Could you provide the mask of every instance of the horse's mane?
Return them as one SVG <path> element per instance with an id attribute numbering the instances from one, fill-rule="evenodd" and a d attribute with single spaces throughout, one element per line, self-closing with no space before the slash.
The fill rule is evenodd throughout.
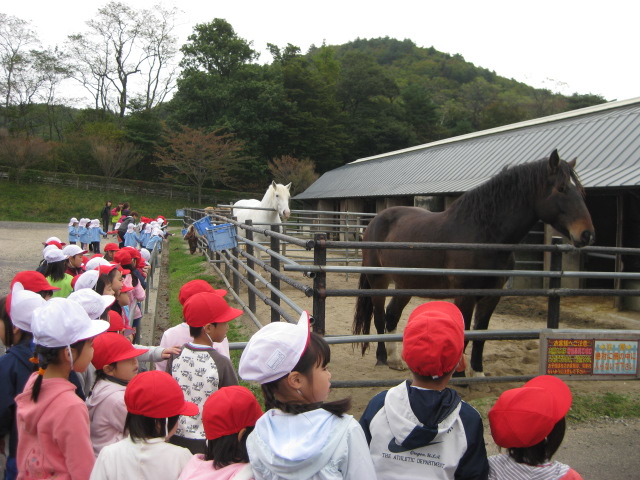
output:
<path id="1" fill-rule="evenodd" d="M 496 212 L 505 212 L 505 209 L 520 210 L 527 207 L 535 200 L 537 192 L 545 188 L 549 173 L 548 166 L 549 162 L 547 158 L 505 169 L 485 183 L 465 193 L 449 207 L 456 209 L 458 215 L 473 219 L 484 224 L 489 225 L 496 222 Z M 572 180 L 580 193 L 584 197 L 584 189 L 576 173 L 566 161 L 560 161 L 558 166 L 557 185 L 561 185 Z"/>

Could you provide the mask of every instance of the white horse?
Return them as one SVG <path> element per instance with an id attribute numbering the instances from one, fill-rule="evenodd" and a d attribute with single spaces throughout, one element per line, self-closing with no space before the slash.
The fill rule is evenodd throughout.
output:
<path id="1" fill-rule="evenodd" d="M 259 228 L 269 228 L 269 225 L 281 224 L 281 216 L 285 221 L 290 215 L 289 203 L 291 182 L 286 186 L 272 181 L 262 200 L 252 199 L 245 199 L 237 201 L 233 206 L 268 208 L 272 210 L 255 210 L 248 208 L 233 209 L 233 214 L 239 223 L 245 223 L 248 218 L 252 220 L 254 225 L 260 224 Z M 259 242 L 264 242 L 269 241 L 265 235 L 254 233 L 254 241 Z"/>

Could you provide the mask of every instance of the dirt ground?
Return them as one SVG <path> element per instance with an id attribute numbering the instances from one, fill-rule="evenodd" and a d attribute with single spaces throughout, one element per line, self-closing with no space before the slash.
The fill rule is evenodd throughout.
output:
<path id="1" fill-rule="evenodd" d="M 637 454 L 637 440 L 640 433 L 640 419 L 600 420 L 570 425 L 566 437 L 555 458 L 574 467 L 586 479 L 636 479 L 640 470 L 640 458 Z M 42 242 L 52 234 L 66 240 L 66 225 L 11 222 L 0 222 L 0 293 L 7 292 L 10 280 L 20 270 L 35 268 L 41 258 Z M 584 298 L 562 298 L 560 328 L 597 328 L 640 329 L 640 314 L 636 312 L 619 312 L 613 309 L 612 300 Z M 538 374 L 538 340 L 520 341 L 490 341 L 485 345 L 484 366 L 486 376 Z M 334 345 L 332 349 L 332 358 L 329 367 L 335 380 L 370 379 L 395 379 L 398 383 L 408 377 L 406 372 L 393 371 L 386 367 L 376 367 L 374 347 L 364 357 L 349 345 Z M 546 326 L 546 299 L 505 298 L 500 303 L 491 321 L 490 329 L 538 329 Z M 326 334 L 350 334 L 356 298 L 328 298 L 326 308 Z M 574 396 L 610 391 L 640 395 L 640 381 L 569 381 Z M 521 385 L 500 383 L 455 387 L 464 400 L 476 402 L 484 415 L 501 391 Z M 332 399 L 351 396 L 353 403 L 352 412 L 357 419 L 371 397 L 383 389 L 377 388 L 341 389 L 333 389 Z M 328 275 L 327 288 L 356 288 L 357 276 Z M 304 309 L 312 311 L 312 299 L 286 284 L 282 284 L 285 294 Z M 161 278 L 158 293 L 158 316 L 164 317 L 160 304 L 166 297 L 167 280 Z M 268 307 L 259 300 L 257 317 L 264 323 L 270 320 Z M 403 328 L 409 312 L 425 300 L 414 298 L 405 310 L 399 329 Z M 489 454 L 498 453 L 486 426 L 485 437 Z M 256 329 L 246 315 L 241 320 L 249 333 Z M 313 281 L 300 274 L 290 273 L 301 282 L 310 285 Z M 163 321 L 157 319 L 160 335 Z"/>

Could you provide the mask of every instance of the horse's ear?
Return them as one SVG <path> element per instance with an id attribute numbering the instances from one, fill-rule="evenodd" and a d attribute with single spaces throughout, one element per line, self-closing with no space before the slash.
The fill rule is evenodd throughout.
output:
<path id="1" fill-rule="evenodd" d="M 549 167 L 551 171 L 551 172 L 555 172 L 557 170 L 560 160 L 560 158 L 558 154 L 557 149 L 554 149 L 550 155 L 549 158 Z"/>
<path id="2" fill-rule="evenodd" d="M 292 184 L 292 182 L 291 182 L 287 185 L 286 186 L 286 187 L 289 191 Z"/>
<path id="3" fill-rule="evenodd" d="M 278 187 L 277 186 L 277 182 L 276 184 L 275 180 L 272 180 L 272 185 L 270 185 L 274 188 Z"/>
<path id="4" fill-rule="evenodd" d="M 569 166 L 570 166 L 572 170 L 575 170 L 576 162 L 577 164 L 577 157 L 574 158 L 568 162 L 567 162 Z"/>

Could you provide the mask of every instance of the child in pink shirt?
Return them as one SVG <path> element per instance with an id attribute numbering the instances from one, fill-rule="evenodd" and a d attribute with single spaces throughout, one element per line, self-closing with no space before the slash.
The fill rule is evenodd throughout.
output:
<path id="1" fill-rule="evenodd" d="M 35 310 L 32 317 L 32 328 L 39 365 L 39 370 L 31 375 L 22 394 L 16 396 L 18 435 L 17 463 L 18 479 L 45 478 L 84 480 L 89 478 L 95 460 L 89 434 L 89 418 L 87 408 L 75 392 L 75 386 L 67 380 L 72 370 L 81 373 L 88 367 L 93 355 L 92 338 L 108 329 L 109 324 L 101 320 L 91 320 L 81 305 L 65 298 L 54 298 Z"/>

